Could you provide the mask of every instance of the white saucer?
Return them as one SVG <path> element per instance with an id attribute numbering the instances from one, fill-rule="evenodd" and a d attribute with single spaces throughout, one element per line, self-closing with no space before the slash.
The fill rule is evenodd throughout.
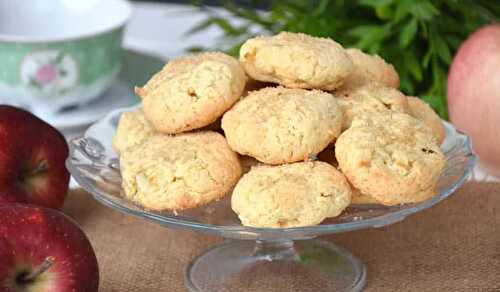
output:
<path id="1" fill-rule="evenodd" d="M 101 118 L 112 109 L 118 108 L 131 105 L 137 102 L 137 98 L 133 94 L 129 87 L 125 82 L 118 80 L 104 93 L 99 97 L 85 105 L 67 109 L 56 113 L 36 113 L 39 117 L 60 130 L 69 128 L 78 127 L 89 124 Z"/>

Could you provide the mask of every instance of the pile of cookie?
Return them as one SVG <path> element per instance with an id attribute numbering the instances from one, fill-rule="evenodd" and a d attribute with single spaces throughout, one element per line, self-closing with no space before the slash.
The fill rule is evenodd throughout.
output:
<path id="1" fill-rule="evenodd" d="M 187 56 L 172 60 L 136 92 L 142 99 L 142 105 L 137 111 L 122 113 L 112 145 L 119 154 L 124 196 L 147 209 L 159 211 L 194 208 L 231 194 L 231 207 L 244 225 L 258 227 L 293 227 L 319 224 L 326 218 L 337 216 L 351 204 L 374 204 L 391 205 L 420 202 L 436 195 L 435 187 L 446 161 L 440 145 L 444 138 L 444 130 L 440 119 L 427 104 L 414 97 L 407 97 L 399 91 L 399 77 L 393 66 L 376 55 L 370 55 L 356 49 L 345 49 L 334 40 L 284 32 L 277 35 L 248 39 L 241 48 L 239 60 L 222 53 L 205 53 Z"/>

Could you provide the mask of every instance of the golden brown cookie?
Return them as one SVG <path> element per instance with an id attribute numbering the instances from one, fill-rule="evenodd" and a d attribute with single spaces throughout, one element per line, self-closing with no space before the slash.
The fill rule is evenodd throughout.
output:
<path id="1" fill-rule="evenodd" d="M 430 128 L 435 135 L 440 145 L 443 142 L 446 135 L 442 120 L 441 119 L 428 104 L 419 98 L 415 97 L 408 97 L 408 102 L 410 111 L 410 115 L 420 120 Z"/>
<path id="2" fill-rule="evenodd" d="M 350 127 L 352 120 L 356 117 L 362 115 L 380 112 L 395 111 L 397 112 L 408 113 L 409 111 L 408 101 L 405 95 L 398 90 L 378 83 L 369 83 L 350 89 L 343 89 L 334 93 L 338 97 L 338 101 L 344 112 L 344 120 L 342 129 L 346 129 Z"/>
<path id="3" fill-rule="evenodd" d="M 116 133 L 113 139 L 113 149 L 119 154 L 124 151 L 128 148 L 137 146 L 141 144 L 153 135 L 155 134 L 155 131 L 151 124 L 149 123 L 144 114 L 142 108 L 136 110 L 131 112 L 123 112 L 120 117 L 117 128 Z"/>
<path id="4" fill-rule="evenodd" d="M 258 37 L 247 40 L 240 49 L 240 59 L 248 75 L 254 79 L 260 81 L 277 83 L 290 88 L 302 88 L 332 90 L 339 87 L 347 76 L 352 72 L 354 67 L 352 62 L 342 46 L 331 39 L 314 37 L 298 33 L 283 32 L 274 36 Z"/>
<path id="5" fill-rule="evenodd" d="M 258 91 L 254 91 L 240 101 L 229 111 L 224 114 L 222 121 L 222 127 L 231 148 L 242 155 L 248 155 L 268 164 L 280 164 L 307 160 L 321 151 L 333 140 L 339 135 L 342 121 L 342 112 L 335 98 L 330 94 L 316 90 L 310 91 L 302 89 L 290 89 L 282 87 L 265 88 Z"/>
<path id="6" fill-rule="evenodd" d="M 383 205 L 373 197 L 369 195 L 361 193 L 358 189 L 354 188 L 350 188 L 352 189 L 352 194 L 351 205 Z M 414 195 L 415 198 L 417 198 L 417 201 L 423 201 L 436 195 L 436 191 L 435 188 L 430 188 L 430 189 L 419 192 Z"/>
<path id="7" fill-rule="evenodd" d="M 320 224 L 325 218 L 338 216 L 349 204 L 351 199 L 351 189 L 344 176 L 332 166 L 323 162 L 316 161 L 288 164 L 277 166 L 256 166 L 243 176 L 234 189 L 232 196 L 232 208 L 238 215 L 243 225 L 257 227 L 269 227 L 273 228 L 306 226 Z"/>
<path id="8" fill-rule="evenodd" d="M 212 123 L 226 111 L 240 98 L 245 86 L 246 76 L 242 68 L 237 60 L 223 53 L 205 53 L 178 58 L 171 61 L 159 72 L 152 77 L 143 88 L 136 88 L 137 94 L 143 98 L 144 110 L 147 118 L 159 132 L 173 134 L 204 127 Z"/>
<path id="9" fill-rule="evenodd" d="M 433 195 L 433 189 L 446 163 L 445 157 L 440 148 L 435 137 L 428 127 L 420 121 L 406 114 L 390 111 L 383 113 L 376 113 L 362 116 L 353 120 L 351 127 L 338 138 L 335 147 L 336 156 L 340 168 L 354 187 L 364 194 L 368 194 L 383 204 L 391 205 L 424 201 Z"/>
<path id="10" fill-rule="evenodd" d="M 399 76 L 393 65 L 388 63 L 378 55 L 372 55 L 365 53 L 358 49 L 354 48 L 348 48 L 346 51 L 354 64 L 354 71 L 347 77 L 343 87 L 348 88 L 353 88 L 366 83 L 375 82 L 383 84 L 383 85 L 395 88 L 399 88 L 400 83 Z"/>
<path id="11" fill-rule="evenodd" d="M 175 136 L 161 135 L 156 135 L 150 138 L 139 147 L 128 148 L 120 158 L 121 173 L 123 181 L 122 185 L 126 197 L 132 201 L 148 209 L 155 210 L 179 210 L 196 207 L 222 197 L 231 190 L 241 175 L 241 167 L 237 156 L 229 147 L 223 136 L 214 132 L 195 132 Z"/>

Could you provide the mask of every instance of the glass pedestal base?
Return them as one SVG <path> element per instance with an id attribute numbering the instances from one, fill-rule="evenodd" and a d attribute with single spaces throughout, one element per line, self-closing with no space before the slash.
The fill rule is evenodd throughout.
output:
<path id="1" fill-rule="evenodd" d="M 298 291 L 302 292 L 337 291 L 361 291 L 365 284 L 366 278 L 366 273 L 364 265 L 348 251 L 329 242 L 315 239 L 316 240 L 282 241 L 274 241 L 270 242 L 260 241 L 229 241 L 212 248 L 192 261 L 186 270 L 185 283 L 189 291 L 216 291 L 220 292 L 253 291 Z"/>

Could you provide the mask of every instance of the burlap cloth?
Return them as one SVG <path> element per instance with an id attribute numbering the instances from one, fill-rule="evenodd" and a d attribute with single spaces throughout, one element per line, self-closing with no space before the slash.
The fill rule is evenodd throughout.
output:
<path id="1" fill-rule="evenodd" d="M 500 184 L 488 183 L 469 183 L 449 199 L 430 209 L 410 217 L 402 222 L 384 228 L 364 230 L 326 237 L 353 252 L 366 264 L 368 275 L 366 291 L 500 291 Z M 168 229 L 135 217 L 123 215 L 96 202 L 84 191 L 75 191 L 70 194 L 64 211 L 80 223 L 92 242 L 99 260 L 101 276 L 101 291 L 141 291 L 184 291 L 183 272 L 188 262 L 205 249 L 223 239 L 181 230 Z M 275 291 L 284 291 L 276 287 Z"/>

